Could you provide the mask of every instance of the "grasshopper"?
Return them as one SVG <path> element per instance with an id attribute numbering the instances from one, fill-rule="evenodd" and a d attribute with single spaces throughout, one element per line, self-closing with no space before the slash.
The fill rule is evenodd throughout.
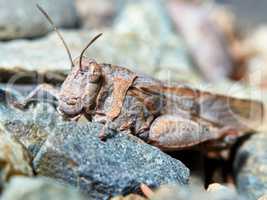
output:
<path id="1" fill-rule="evenodd" d="M 222 147 L 226 147 L 233 139 L 237 139 L 247 133 L 253 132 L 257 126 L 261 124 L 263 117 L 263 106 L 262 102 L 241 99 L 220 95 L 198 90 L 179 84 L 168 84 L 145 75 L 135 73 L 126 68 L 108 64 L 101 64 L 92 59 L 84 57 L 85 52 L 102 34 L 96 35 L 82 51 L 79 57 L 73 60 L 70 52 L 62 36 L 47 13 L 40 6 L 36 5 L 48 20 L 63 43 L 68 54 L 71 65 L 71 71 L 61 86 L 60 90 L 55 89 L 52 85 L 44 84 L 40 85 L 28 95 L 22 103 L 24 106 L 41 90 L 49 93 L 58 99 L 58 111 L 67 118 L 76 120 L 82 115 L 86 116 L 89 120 L 105 124 L 103 129 L 108 128 L 114 129 L 118 131 L 125 131 L 138 137 L 153 145 L 165 150 L 176 150 L 190 148 L 199 144 L 208 144 L 208 146 Z M 104 135 L 101 130 L 100 138 L 104 139 Z"/>

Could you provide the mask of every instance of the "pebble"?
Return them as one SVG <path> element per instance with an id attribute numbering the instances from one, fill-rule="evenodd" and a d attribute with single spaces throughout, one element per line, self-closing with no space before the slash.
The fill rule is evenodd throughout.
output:
<path id="1" fill-rule="evenodd" d="M 84 198 L 78 191 L 70 186 L 64 185 L 54 181 L 54 180 L 42 177 L 33 178 L 23 177 L 15 177 L 11 179 L 11 180 L 5 187 L 5 189 L 0 199 L 3 200 L 42 200 L 46 199 L 53 200 L 94 200 L 92 199 Z"/>
<path id="2" fill-rule="evenodd" d="M 33 171 L 31 167 L 31 158 L 26 149 L 23 145 L 9 135 L 1 128 L 0 133 L 0 175 L 1 173 L 0 180 L 0 186 L 2 190 L 3 185 L 13 176 L 31 176 L 33 175 Z"/>
<path id="3" fill-rule="evenodd" d="M 77 26 L 78 20 L 78 16 L 76 11 L 75 6 L 72 0 L 57 0 L 57 4 L 52 0 L 37 0 L 10 0 L 8 1 L 4 0 L 0 0 L 0 6 L 1 10 L 0 15 L 0 40 L 7 40 L 19 38 L 31 38 L 43 35 L 47 33 L 52 29 L 50 25 L 44 17 L 38 10 L 36 7 L 36 3 L 38 3 L 43 7 L 53 20 L 58 27 L 73 27 Z"/>

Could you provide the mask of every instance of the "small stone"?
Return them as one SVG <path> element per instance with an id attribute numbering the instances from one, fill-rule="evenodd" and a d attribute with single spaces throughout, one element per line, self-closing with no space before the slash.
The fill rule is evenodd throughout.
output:
<path id="1" fill-rule="evenodd" d="M 254 135 L 245 142 L 238 151 L 235 159 L 234 166 L 235 171 L 236 175 L 236 179 L 237 189 L 239 193 L 249 200 L 253 200 L 257 199 L 266 194 L 267 186 L 267 148 L 266 144 L 267 140 L 267 136 L 265 132 L 263 132 Z"/>
<path id="2" fill-rule="evenodd" d="M 264 195 L 257 200 L 267 200 L 267 195 Z"/>
<path id="3" fill-rule="evenodd" d="M 227 189 L 226 187 L 218 183 L 212 183 L 214 184 L 210 184 L 207 189 L 207 192 L 216 192 Z"/>
<path id="4" fill-rule="evenodd" d="M 52 30 L 50 25 L 44 17 L 38 10 L 36 6 L 37 1 L 48 13 L 58 27 L 73 27 L 77 25 L 78 21 L 76 10 L 74 4 L 72 0 L 57 0 L 56 5 L 53 0 L 37 0 L 39 1 L 31 0 L 10 0 L 8 1 L 4 0 L 0 0 L 0 6 L 1 10 L 0 15 L 0 40 L 3 40 L 19 38 L 29 38 L 43 35 Z"/>
<path id="5" fill-rule="evenodd" d="M 110 200 L 147 200 L 143 197 L 138 195 L 132 194 L 129 195 L 124 197 L 122 196 L 115 197 Z"/>
<path id="6" fill-rule="evenodd" d="M 102 125 L 88 122 L 86 125 L 78 125 L 75 123 L 69 123 L 57 125 L 53 132 L 42 146 L 35 158 L 33 162 L 34 169 L 38 175 L 47 176 L 63 181 L 79 188 L 85 194 L 89 197 L 99 199 L 107 199 L 112 196 L 125 195 L 138 192 L 140 188 L 140 184 L 143 183 L 151 187 L 158 187 L 162 184 L 172 183 L 187 184 L 189 176 L 189 170 L 179 161 L 165 154 L 156 148 L 146 144 L 133 136 L 122 133 L 109 133 L 113 136 L 104 142 L 99 139 L 99 133 L 102 129 Z"/>
<path id="7" fill-rule="evenodd" d="M 263 195 L 265 196 L 260 197 L 258 200 L 267 200 L 267 195 Z"/>
<path id="8" fill-rule="evenodd" d="M 3 184 L 8 181 L 10 177 L 19 175 L 24 176 L 31 176 L 33 175 L 33 171 L 31 167 L 31 159 L 26 149 L 26 148 L 13 138 L 11 138 L 1 127 L 0 134 L 0 187 L 2 188 Z"/>
<path id="9" fill-rule="evenodd" d="M 175 185 L 167 185 L 160 187 L 151 198 L 151 200 L 188 200 L 206 199 L 211 200 L 207 198 L 207 194 L 205 192 L 204 188 L 196 187 L 194 186 L 193 188 L 192 186 L 188 187 L 181 186 Z M 196 199 L 196 194 L 198 194 L 198 198 Z"/>
<path id="10" fill-rule="evenodd" d="M 155 193 L 151 198 L 151 200 L 197 200 L 201 199 L 210 200 L 241 200 L 237 195 L 232 193 L 227 190 L 226 189 L 223 193 L 211 192 L 206 192 L 202 186 L 196 185 L 183 186 L 171 185 L 165 185 L 167 186 L 163 186 L 158 190 Z"/>
<path id="11" fill-rule="evenodd" d="M 235 190 L 231 188 L 217 183 L 213 183 L 208 186 L 207 192 L 214 196 L 215 198 L 224 200 L 228 199 L 226 200 L 234 200 L 238 198 L 238 196 Z"/>
<path id="12" fill-rule="evenodd" d="M 42 177 L 35 178 L 19 177 L 15 177 L 11 179 L 11 181 L 5 187 L 5 189 L 1 197 L 1 200 L 45 200 L 43 199 L 52 200 L 85 200 L 85 199 L 78 191 L 71 187 L 66 185 L 60 184 L 50 179 Z M 86 199 L 89 200 L 91 199 Z"/>

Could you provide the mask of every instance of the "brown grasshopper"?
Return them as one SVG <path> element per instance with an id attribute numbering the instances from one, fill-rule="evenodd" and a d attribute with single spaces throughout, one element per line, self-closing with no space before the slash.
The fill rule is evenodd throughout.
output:
<path id="1" fill-rule="evenodd" d="M 71 71 L 62 85 L 59 91 L 51 86 L 46 84 L 39 85 L 34 91 L 30 93 L 23 103 L 25 105 L 41 90 L 48 92 L 58 99 L 58 108 L 59 112 L 71 119 L 77 119 L 82 115 L 87 116 L 91 121 L 103 123 L 105 128 L 109 127 L 119 131 L 127 131 L 162 149 L 171 150 L 183 149 L 203 143 L 215 144 L 217 147 L 224 142 L 228 142 L 254 130 L 261 123 L 263 116 L 263 106 L 261 102 L 233 98 L 193 89 L 183 85 L 177 84 L 171 85 L 144 75 L 138 74 L 131 71 L 126 68 L 107 64 L 99 64 L 95 60 L 84 57 L 84 53 L 87 49 L 101 34 L 97 35 L 83 50 L 78 58 L 73 61 L 71 54 L 63 38 L 48 15 L 41 7 L 37 5 L 39 9 L 47 18 L 62 41 L 67 51 L 72 66 Z"/>

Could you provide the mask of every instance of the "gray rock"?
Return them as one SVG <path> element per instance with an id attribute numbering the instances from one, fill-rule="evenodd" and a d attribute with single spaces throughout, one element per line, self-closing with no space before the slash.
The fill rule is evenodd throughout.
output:
<path id="1" fill-rule="evenodd" d="M 129 194 L 131 195 L 123 196 L 118 196 L 111 199 L 109 200 L 147 200 L 147 199 L 139 195 L 133 194 Z"/>
<path id="2" fill-rule="evenodd" d="M 85 200 L 85 199 L 78 191 L 73 188 L 69 186 L 60 184 L 50 179 L 41 177 L 36 178 L 16 177 L 15 177 L 11 179 L 11 181 L 6 186 L 1 198 L 1 200 L 45 200 L 43 199 L 51 200 Z"/>
<path id="3" fill-rule="evenodd" d="M 139 34 L 131 32 L 117 32 L 109 30 L 102 30 L 104 34 L 93 46 L 89 48 L 86 54 L 89 58 L 94 58 L 100 63 L 108 63 L 123 66 L 137 72 L 142 72 L 161 79 L 170 80 L 185 80 L 198 79 L 198 75 L 191 70 L 190 60 L 180 38 L 173 35 L 168 38 L 165 42 L 161 44 L 149 37 L 145 38 Z M 64 76 L 70 71 L 70 64 L 65 50 L 55 33 L 53 33 L 39 40 L 30 41 L 26 40 L 20 40 L 0 43 L 1 54 L 0 55 L 0 75 L 1 73 L 0 82 L 7 82 L 10 80 L 24 83 L 28 83 L 30 79 L 36 82 L 41 82 L 45 80 L 57 80 L 57 82 L 64 81 Z M 71 31 L 63 30 L 62 33 L 71 51 L 74 58 L 78 57 L 83 47 L 100 31 L 89 31 L 85 30 L 79 31 Z M 38 72 L 38 76 L 33 72 Z"/>
<path id="4" fill-rule="evenodd" d="M 73 123 L 58 125 L 52 134 L 48 138 L 39 151 L 33 162 L 34 169 L 38 175 L 51 177 L 66 182 L 79 188 L 82 192 L 95 199 L 107 199 L 112 196 L 123 195 L 133 192 L 137 192 L 141 183 L 154 187 L 168 183 L 175 183 L 186 184 L 189 177 L 189 170 L 179 161 L 174 159 L 163 153 L 158 149 L 144 143 L 133 136 L 121 133 L 110 133 L 112 137 L 103 142 L 98 137 L 102 125 L 88 122 L 86 125 L 78 125 Z"/>
<path id="5" fill-rule="evenodd" d="M 26 148 L 17 141 L 9 136 L 5 131 L 1 129 L 0 132 L 0 184 L 1 190 L 4 184 L 4 183 L 10 179 L 10 177 L 18 175 L 31 176 L 33 175 L 33 171 L 31 167 L 31 159 L 26 149 Z"/>
<path id="6" fill-rule="evenodd" d="M 114 47 L 119 44 L 121 48 L 117 48 L 120 56 L 121 56 L 120 61 L 114 63 L 120 63 L 138 71 L 144 72 L 148 74 L 153 75 L 158 78 L 167 80 L 180 79 L 186 80 L 188 76 L 197 77 L 197 75 L 192 68 L 192 64 L 187 51 L 183 39 L 173 30 L 172 23 L 165 7 L 165 1 L 157 0 L 139 1 L 126 1 L 128 2 L 125 7 L 115 20 L 114 27 L 115 32 L 122 34 L 132 39 L 121 39 L 121 37 L 113 37 L 116 41 Z"/>
<path id="7" fill-rule="evenodd" d="M 48 135 L 51 131 L 55 127 L 56 123 L 60 123 L 60 119 L 54 107 L 47 103 L 38 104 L 36 107 L 32 107 L 25 111 L 20 110 L 11 108 L 12 100 L 11 95 L 9 95 L 2 90 L 0 90 L 0 127 L 8 134 L 20 142 L 31 152 L 33 156 L 37 153 L 40 147 L 45 141 L 47 139 Z"/>
<path id="8" fill-rule="evenodd" d="M 61 42 L 56 34 L 52 32 L 52 34 L 37 40 L 16 40 L 8 42 L 0 42 L 1 55 L 0 56 L 0 64 L 1 74 L 5 74 L 6 76 L 0 78 L 1 82 L 5 81 L 9 81 L 12 76 L 13 82 L 23 78 L 27 77 L 27 79 L 34 78 L 36 79 L 36 73 L 29 73 L 35 71 L 41 74 L 56 74 L 66 74 L 70 69 L 70 63 L 67 56 L 66 52 Z M 62 34 L 68 44 L 69 48 L 70 48 L 74 58 L 80 54 L 81 50 L 85 45 L 88 42 L 90 34 L 86 31 L 81 32 L 77 31 L 62 31 Z M 42 81 L 39 76 L 37 78 L 38 81 Z M 4 78 L 10 75 L 9 79 Z"/>
<path id="9" fill-rule="evenodd" d="M 229 7 L 230 7 L 236 16 L 236 18 L 237 22 L 243 31 L 247 31 L 248 32 L 262 25 L 266 24 L 267 20 L 266 11 L 267 2 L 264 0 L 257 0 L 257 2 L 256 2 L 252 0 L 216 0 L 216 2 L 220 3 Z"/>
<path id="10" fill-rule="evenodd" d="M 234 165 L 236 176 L 236 180 L 237 186 L 239 193 L 245 196 L 249 200 L 254 200 L 259 198 L 262 196 L 267 194 L 267 152 L 267 148 L 266 144 L 267 140 L 267 136 L 266 133 L 260 133 L 255 135 L 254 135 L 241 146 L 237 153 Z"/>
<path id="11" fill-rule="evenodd" d="M 129 33 L 129 32 L 138 34 L 143 37 L 149 39 L 149 41 L 157 38 L 157 43 L 163 43 L 169 37 L 174 35 L 174 34 L 170 18 L 169 19 L 165 5 L 162 0 L 153 0 L 145 1 L 135 0 L 137 1 L 126 0 L 127 3 L 115 20 L 114 29 L 117 32 L 125 32 Z"/>
<path id="12" fill-rule="evenodd" d="M 10 0 L 8 1 L 4 0 L 0 0 L 0 5 L 1 9 L 0 16 L 0 39 L 10 39 L 26 37 L 34 37 L 46 34 L 47 32 L 51 30 L 51 27 L 44 17 L 38 11 L 36 7 L 37 2 L 47 11 L 57 26 L 64 27 L 73 27 L 77 25 L 78 19 L 74 4 L 72 0 L 59 0 L 55 4 L 53 0 L 37 0 L 39 1 L 31 0 Z"/>

